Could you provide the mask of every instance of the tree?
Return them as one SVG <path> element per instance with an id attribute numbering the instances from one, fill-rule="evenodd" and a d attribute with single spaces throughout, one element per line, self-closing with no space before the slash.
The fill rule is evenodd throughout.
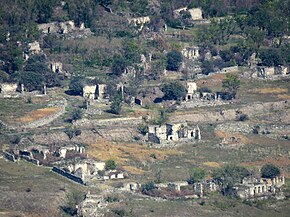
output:
<path id="1" fill-rule="evenodd" d="M 128 65 L 127 61 L 122 57 L 118 57 L 116 58 L 115 58 L 112 64 L 112 68 L 111 69 L 113 74 L 117 76 L 121 76 L 124 72 L 126 68 Z"/>
<path id="2" fill-rule="evenodd" d="M 40 90 L 45 82 L 45 79 L 43 75 L 39 73 L 28 71 L 22 71 L 24 72 L 20 72 L 17 76 L 19 80 L 20 83 L 24 84 L 25 88 L 27 91 Z"/>
<path id="3" fill-rule="evenodd" d="M 115 161 L 111 159 L 110 159 L 106 161 L 105 164 L 105 169 L 108 170 L 115 170 L 117 166 Z"/>
<path id="4" fill-rule="evenodd" d="M 113 97 L 110 107 L 110 111 L 111 113 L 119 115 L 121 113 L 122 105 L 122 97 L 121 93 L 117 92 L 119 93 L 116 93 Z"/>
<path id="5" fill-rule="evenodd" d="M 163 85 L 161 89 L 164 94 L 164 95 L 163 99 L 168 100 L 180 100 L 185 97 L 187 92 L 185 87 L 179 82 L 178 81 L 174 81 L 174 82 L 167 83 Z"/>
<path id="6" fill-rule="evenodd" d="M 81 109 L 75 109 L 72 114 L 71 119 L 71 121 L 75 121 L 81 119 L 83 114 Z"/>
<path id="7" fill-rule="evenodd" d="M 276 166 L 272 164 L 268 164 L 264 165 L 261 169 L 261 176 L 264 178 L 273 178 L 279 176 L 281 174 L 280 169 Z"/>
<path id="8" fill-rule="evenodd" d="M 70 93 L 74 95 L 81 95 L 83 90 L 83 79 L 85 79 L 81 76 L 75 76 L 77 77 L 73 77 L 70 82 L 69 87 Z"/>
<path id="9" fill-rule="evenodd" d="M 239 89 L 240 85 L 240 81 L 238 75 L 228 74 L 227 74 L 225 79 L 222 82 L 222 87 L 229 92 L 232 96 L 234 99 L 236 96 L 237 90 Z"/>
<path id="10" fill-rule="evenodd" d="M 156 188 L 155 187 L 155 186 L 153 182 L 151 181 L 141 186 L 142 192 L 142 193 L 146 193 Z"/>
<path id="11" fill-rule="evenodd" d="M 188 179 L 188 183 L 191 184 L 202 181 L 204 179 L 205 175 L 205 171 L 203 169 L 199 168 L 192 168 L 190 171 L 190 178 Z"/>
<path id="12" fill-rule="evenodd" d="M 169 52 L 167 55 L 167 65 L 166 69 L 169 70 L 174 71 L 178 71 L 181 65 L 183 58 L 181 52 L 177 51 L 174 50 L 174 51 Z"/>
<path id="13" fill-rule="evenodd" d="M 221 183 L 222 186 L 224 191 L 232 187 L 237 183 L 241 182 L 242 179 L 250 174 L 248 170 L 245 168 L 240 166 L 232 165 L 227 165 L 220 168 L 213 172 L 213 178 L 220 183 Z"/>

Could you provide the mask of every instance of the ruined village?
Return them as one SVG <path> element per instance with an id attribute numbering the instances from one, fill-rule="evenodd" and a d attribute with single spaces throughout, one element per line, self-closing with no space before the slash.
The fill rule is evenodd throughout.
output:
<path id="1" fill-rule="evenodd" d="M 171 217 L 184 216 L 288 216 L 290 212 L 290 122 L 290 0 L 203 1 L 151 0 L 123 1 L 117 0 L 65 0 L 34 0 L 23 2 L 16 0 L 12 2 L 3 2 L 0 11 L 0 216 L 78 216 L 82 217 L 141 216 Z"/>

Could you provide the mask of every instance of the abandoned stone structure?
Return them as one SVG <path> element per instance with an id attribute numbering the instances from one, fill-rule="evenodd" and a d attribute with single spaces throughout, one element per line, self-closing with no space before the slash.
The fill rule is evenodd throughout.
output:
<path id="1" fill-rule="evenodd" d="M 253 77 L 268 78 L 272 77 L 276 75 L 286 75 L 290 74 L 290 70 L 289 67 L 285 66 L 281 66 L 275 67 L 274 66 L 270 67 L 260 66 L 262 67 L 257 67 L 255 72 L 253 73 Z"/>
<path id="2" fill-rule="evenodd" d="M 124 179 L 125 177 L 124 178 L 124 173 L 120 172 L 116 170 L 112 170 L 114 171 L 110 171 L 106 172 L 103 178 L 106 182 L 106 180 L 120 179 Z"/>
<path id="3" fill-rule="evenodd" d="M 96 179 L 100 178 L 97 171 L 101 171 L 105 169 L 105 164 L 104 162 L 100 162 L 89 159 L 75 159 L 70 161 L 68 160 L 57 163 L 59 169 L 66 171 L 75 176 L 81 178 L 82 182 L 88 184 L 92 179 Z"/>
<path id="4" fill-rule="evenodd" d="M 102 195 L 96 194 L 92 194 L 91 195 L 90 190 L 86 195 L 85 199 L 76 207 L 77 209 L 77 214 L 78 216 L 89 217 L 102 216 L 102 212 L 101 214 L 102 209 L 106 208 L 107 204 L 104 199 Z"/>
<path id="5" fill-rule="evenodd" d="M 191 60 L 197 60 L 200 56 L 199 49 L 200 48 L 196 47 L 192 46 L 194 47 L 186 47 L 181 50 L 182 55 L 186 58 L 190 59 Z"/>
<path id="6" fill-rule="evenodd" d="M 97 85 L 85 85 L 83 88 L 83 97 L 87 100 L 93 100 L 98 99 L 96 100 L 101 100 L 105 99 L 106 94 L 107 86 L 106 84 L 99 84 Z"/>
<path id="7" fill-rule="evenodd" d="M 66 155 L 68 151 L 74 151 L 81 154 L 85 153 L 85 148 L 82 146 L 74 145 L 70 145 L 72 146 L 67 146 L 59 148 L 57 152 L 60 157 L 62 158 L 66 158 Z"/>
<path id="8" fill-rule="evenodd" d="M 156 184 L 155 187 L 160 188 L 168 188 L 172 190 L 181 191 L 181 188 L 184 187 L 185 187 L 189 185 L 188 182 L 184 181 L 178 181 L 174 182 L 164 183 Z"/>
<path id="9" fill-rule="evenodd" d="M 122 74 L 122 77 L 125 78 L 134 77 L 132 78 L 136 77 L 137 72 L 135 68 L 136 67 L 131 66 L 127 66 Z"/>
<path id="10" fill-rule="evenodd" d="M 43 33 L 45 34 L 54 33 L 65 34 L 70 32 L 76 29 L 75 24 L 73 21 L 66 21 L 64 22 L 53 22 L 49 23 L 41 24 L 38 25 L 38 29 Z"/>
<path id="11" fill-rule="evenodd" d="M 129 24 L 133 24 L 135 26 L 140 26 L 139 30 L 142 30 L 144 26 L 146 23 L 150 23 L 151 21 L 149 16 L 144 16 L 146 17 L 131 18 L 128 19 Z"/>
<path id="12" fill-rule="evenodd" d="M 3 94 L 8 94 L 16 92 L 18 89 L 19 91 L 19 87 L 18 83 L 0 83 L 0 93 Z"/>
<path id="13" fill-rule="evenodd" d="M 280 176 L 282 177 L 277 177 L 270 179 L 264 178 L 258 179 L 254 177 L 246 178 L 243 179 L 241 184 L 235 186 L 234 188 L 238 197 L 242 199 L 249 199 L 259 197 L 268 197 L 280 192 L 280 188 L 285 184 L 285 180 L 284 176 Z"/>
<path id="14" fill-rule="evenodd" d="M 97 85 L 87 85 L 83 87 L 83 97 L 88 100 L 94 100 L 96 96 L 96 91 Z"/>
<path id="15" fill-rule="evenodd" d="M 160 125 L 152 125 L 148 127 L 148 131 L 147 135 L 148 141 L 156 143 L 162 143 L 168 141 L 178 141 L 195 139 L 200 140 L 201 138 L 201 133 L 199 127 L 197 126 L 193 128 L 189 127 L 186 122 L 185 123 L 171 124 L 167 124 L 159 126 Z"/>
<path id="16" fill-rule="evenodd" d="M 218 190 L 218 185 L 214 182 L 210 180 L 207 180 L 203 182 L 194 183 L 193 188 L 196 194 L 200 196 L 201 197 L 206 193 L 214 192 Z"/>
<path id="17" fill-rule="evenodd" d="M 202 10 L 199 8 L 195 8 L 189 9 L 186 7 L 182 7 L 184 8 L 180 8 L 173 11 L 175 19 L 176 18 L 178 18 L 179 17 L 181 12 L 184 11 L 188 11 L 190 13 L 191 17 L 191 19 L 195 21 L 198 20 L 202 20 L 203 18 L 202 14 Z"/>
<path id="18" fill-rule="evenodd" d="M 186 85 L 187 93 L 185 99 L 185 101 L 189 101 L 189 100 L 193 99 L 194 95 L 197 90 L 197 84 L 195 82 L 189 81 L 189 83 L 188 81 Z"/>
<path id="19" fill-rule="evenodd" d="M 63 71 L 63 66 L 61 62 L 50 62 L 49 65 L 49 67 L 53 72 L 58 73 L 62 73 Z"/>
<path id="20" fill-rule="evenodd" d="M 40 45 L 41 44 L 37 41 L 30 43 L 28 43 L 27 49 L 27 53 L 30 54 L 35 55 L 33 54 L 38 54 L 42 52 Z"/>

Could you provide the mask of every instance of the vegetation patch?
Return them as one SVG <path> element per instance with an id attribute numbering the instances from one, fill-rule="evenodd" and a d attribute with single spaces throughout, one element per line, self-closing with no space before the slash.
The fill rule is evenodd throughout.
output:
<path id="1" fill-rule="evenodd" d="M 177 155 L 179 152 L 173 149 L 174 150 L 164 150 L 149 148 L 147 146 L 138 144 L 119 144 L 111 143 L 107 141 L 98 141 L 98 142 L 89 146 L 89 150 L 88 152 L 91 157 L 94 157 L 100 160 L 105 161 L 111 159 L 115 160 L 118 163 L 122 163 L 120 164 L 127 162 L 132 158 L 138 161 L 147 161 L 152 159 L 150 156 L 153 152 L 158 160 L 163 160 L 167 158 L 167 156 L 173 155 Z"/>
<path id="2" fill-rule="evenodd" d="M 29 112 L 28 114 L 23 117 L 19 118 L 19 121 L 23 123 L 27 123 L 32 122 L 37 120 L 51 115 L 59 111 L 61 109 L 58 107 L 52 107 L 48 108 L 38 109 L 37 110 Z"/>

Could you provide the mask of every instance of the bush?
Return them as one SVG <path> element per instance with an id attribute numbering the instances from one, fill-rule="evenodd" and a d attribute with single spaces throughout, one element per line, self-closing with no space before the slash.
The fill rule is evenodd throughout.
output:
<path id="1" fill-rule="evenodd" d="M 70 83 L 69 86 L 70 93 L 74 95 L 82 95 L 83 87 L 83 80 L 84 78 L 80 76 L 76 76 L 78 77 L 74 77 L 72 78 Z"/>
<path id="2" fill-rule="evenodd" d="M 224 188 L 231 188 L 235 184 L 240 182 L 244 177 L 249 176 L 250 173 L 249 172 L 245 167 L 233 165 L 227 165 L 220 168 L 213 172 L 213 178 L 217 181 L 221 183 Z"/>
<path id="3" fill-rule="evenodd" d="M 276 166 L 272 164 L 268 164 L 264 165 L 261 169 L 261 176 L 264 178 L 273 178 L 279 176 L 280 176 L 281 173 L 279 168 Z"/>
<path id="4" fill-rule="evenodd" d="M 113 97 L 110 107 L 110 111 L 111 113 L 119 115 L 121 113 L 122 105 L 122 97 L 120 93 L 118 93 Z"/>
<path id="5" fill-rule="evenodd" d="M 181 52 L 177 51 L 172 51 L 167 54 L 167 65 L 166 69 L 169 70 L 174 71 L 178 71 L 181 65 L 183 58 Z"/>
<path id="6" fill-rule="evenodd" d="M 164 94 L 164 95 L 163 99 L 168 100 L 179 100 L 183 99 L 186 95 L 187 91 L 185 87 L 179 82 L 175 81 L 176 82 L 172 82 L 164 84 L 161 89 Z"/>
<path id="7" fill-rule="evenodd" d="M 141 135 L 146 135 L 148 132 L 148 126 L 146 125 L 140 124 L 142 125 L 139 125 L 137 129 L 138 129 L 139 133 L 143 134 Z"/>
<path id="8" fill-rule="evenodd" d="M 72 114 L 71 118 L 71 122 L 74 121 L 81 119 L 83 114 L 81 109 L 75 109 Z"/>
<path id="9" fill-rule="evenodd" d="M 188 179 L 188 183 L 191 184 L 202 181 L 204 179 L 205 175 L 205 171 L 203 169 L 199 168 L 192 168 L 190 171 L 190 178 Z"/>
<path id="10" fill-rule="evenodd" d="M 248 120 L 249 120 L 249 119 L 248 115 L 244 114 L 241 114 L 238 118 L 237 120 L 239 121 L 243 121 L 241 122 Z"/>
<path id="11" fill-rule="evenodd" d="M 117 57 L 119 58 L 115 58 L 112 64 L 112 68 L 111 69 L 113 74 L 117 76 L 121 76 L 124 72 L 126 68 L 128 65 L 127 61 L 123 58 L 121 57 Z"/>
<path id="12" fill-rule="evenodd" d="M 143 194 L 144 193 L 145 193 L 150 191 L 156 188 L 155 187 L 155 186 L 153 182 L 151 181 L 141 186 Z"/>
<path id="13" fill-rule="evenodd" d="M 105 163 L 105 169 L 108 170 L 112 170 L 116 169 L 116 165 L 117 166 L 114 160 L 110 159 L 111 160 L 107 160 Z"/>

